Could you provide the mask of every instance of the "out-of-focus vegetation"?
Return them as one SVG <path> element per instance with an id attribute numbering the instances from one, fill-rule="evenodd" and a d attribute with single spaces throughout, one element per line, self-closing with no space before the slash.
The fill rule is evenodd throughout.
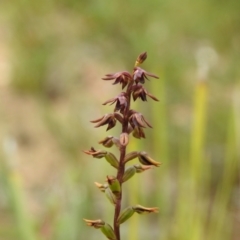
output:
<path id="1" fill-rule="evenodd" d="M 137 176 L 130 180 L 125 196 L 126 201 L 160 207 L 160 215 L 147 218 L 136 216 L 123 225 L 123 239 L 136 240 L 148 239 L 189 240 L 236 240 L 240 238 L 239 224 L 240 220 L 240 67 L 240 1 L 190 0 L 110 1 L 45 0 L 39 1 L 22 0 L 10 1 L 2 0 L 0 6 L 0 211 L 0 240 L 66 239 L 70 240 L 85 239 L 104 239 L 101 234 L 86 227 L 81 218 L 100 217 L 111 223 L 112 208 L 91 182 L 104 180 L 106 173 L 114 174 L 114 170 L 104 162 L 83 155 L 81 151 L 92 146 L 98 148 L 97 142 L 109 134 L 118 134 L 118 129 L 107 134 L 103 128 L 95 130 L 89 121 L 109 111 L 108 107 L 99 108 L 100 103 L 113 96 L 117 87 L 99 80 L 106 73 L 126 69 L 130 71 L 139 52 L 147 51 L 149 56 L 143 68 L 160 76 L 159 80 L 152 80 L 146 83 L 146 88 L 161 100 L 153 103 L 143 111 L 155 128 L 146 132 L 147 140 L 142 142 L 136 140 L 131 149 L 144 148 L 164 164 L 156 171 L 148 171 L 144 177 Z M 139 102 L 136 107 L 144 108 L 145 103 Z"/>

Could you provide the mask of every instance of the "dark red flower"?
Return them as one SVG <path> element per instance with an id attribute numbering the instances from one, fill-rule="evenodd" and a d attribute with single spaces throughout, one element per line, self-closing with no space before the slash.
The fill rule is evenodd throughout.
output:
<path id="1" fill-rule="evenodd" d="M 125 110 L 127 106 L 127 101 L 126 94 L 127 93 L 123 92 L 122 93 L 117 96 L 117 97 L 110 99 L 103 103 L 103 105 L 105 105 L 109 103 L 111 103 L 110 105 L 114 104 L 115 102 L 116 104 L 114 111 L 114 112 L 119 111 L 122 113 L 124 113 L 124 109 Z"/>
<path id="2" fill-rule="evenodd" d="M 140 83 L 144 84 L 145 83 L 145 79 L 149 80 L 148 79 L 147 76 L 153 77 L 158 79 L 158 76 L 155 75 L 146 71 L 139 67 L 135 67 L 134 70 L 133 78 L 136 83 L 140 82 Z"/>
<path id="3" fill-rule="evenodd" d="M 123 119 L 120 113 L 108 113 L 104 115 L 104 116 L 92 121 L 89 122 L 96 123 L 98 124 L 94 126 L 96 127 L 100 127 L 104 125 L 108 124 L 107 131 L 112 128 L 115 127 L 116 123 L 116 119 L 117 120 L 121 123 L 122 123 Z"/>
<path id="4" fill-rule="evenodd" d="M 110 74 L 106 74 L 106 77 L 102 78 L 104 80 L 116 80 L 112 83 L 114 84 L 118 84 L 118 83 L 122 84 L 122 89 L 126 88 L 125 87 L 128 83 L 128 82 L 132 80 L 132 77 L 130 73 L 126 71 L 123 71 L 119 72 Z"/>
<path id="5" fill-rule="evenodd" d="M 146 120 L 142 114 L 133 110 L 130 110 L 130 113 L 129 122 L 133 129 L 140 127 L 141 128 L 145 128 L 147 126 L 151 128 L 153 127 L 146 121 Z"/>
<path id="6" fill-rule="evenodd" d="M 154 100 L 157 101 L 159 101 L 156 97 L 149 93 L 147 91 L 141 84 L 137 84 L 133 86 L 132 87 L 132 94 L 134 101 L 138 98 L 141 98 L 143 102 L 144 101 L 147 101 L 147 96 L 148 96 Z"/>
<path id="7" fill-rule="evenodd" d="M 142 139 L 140 138 L 145 138 L 145 134 L 142 128 L 140 127 L 135 127 L 132 134 L 135 138 Z"/>
<path id="8" fill-rule="evenodd" d="M 98 119 L 91 121 L 93 123 L 97 123 L 97 125 L 95 125 L 96 128 L 104 125 L 108 124 L 107 130 L 108 130 L 114 127 L 116 124 L 115 114 L 105 114 L 104 116 Z"/>

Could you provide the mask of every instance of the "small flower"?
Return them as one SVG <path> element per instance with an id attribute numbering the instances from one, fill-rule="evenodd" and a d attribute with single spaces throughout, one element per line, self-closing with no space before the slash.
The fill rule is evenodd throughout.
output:
<path id="1" fill-rule="evenodd" d="M 134 137 L 138 139 L 145 138 L 145 135 L 144 130 L 140 127 L 135 127 L 132 134 Z"/>
<path id="2" fill-rule="evenodd" d="M 100 229 L 102 232 L 107 238 L 107 239 L 112 240 L 116 240 L 116 237 L 113 229 L 109 224 L 104 222 L 104 221 L 100 219 L 96 220 L 93 220 L 83 219 L 86 223 L 88 226 L 93 227 L 97 229 Z"/>
<path id="3" fill-rule="evenodd" d="M 139 214 L 152 213 L 158 213 L 159 211 L 157 207 L 154 207 L 150 208 L 144 207 L 140 205 L 137 205 L 133 207 L 134 211 Z"/>
<path id="4" fill-rule="evenodd" d="M 147 91 L 141 84 L 137 84 L 137 85 L 132 86 L 132 94 L 134 102 L 137 98 L 141 98 L 142 101 L 147 101 L 147 96 L 148 96 L 154 100 L 157 101 L 159 101 L 156 97 L 149 93 Z"/>
<path id="5" fill-rule="evenodd" d="M 136 83 L 140 82 L 140 83 L 144 84 L 145 83 L 145 79 L 149 80 L 148 79 L 147 76 L 148 76 L 158 79 L 158 76 L 155 75 L 146 71 L 139 67 L 135 67 L 134 70 L 133 78 Z"/>
<path id="6" fill-rule="evenodd" d="M 161 163 L 156 161 L 150 157 L 147 153 L 143 151 L 144 152 L 140 152 L 138 156 L 139 162 L 143 164 L 144 165 L 153 165 L 157 167 L 161 165 Z"/>
<path id="7" fill-rule="evenodd" d="M 95 150 L 92 146 L 90 150 L 82 151 L 85 153 L 94 157 L 95 158 L 99 158 L 106 157 L 104 156 L 108 153 L 105 151 L 99 150 Z"/>
<path id="8" fill-rule="evenodd" d="M 119 112 L 124 113 L 124 109 L 125 110 L 127 106 L 127 101 L 126 94 L 127 93 L 123 92 L 122 93 L 117 96 L 117 97 L 110 99 L 103 103 L 103 105 L 105 105 L 109 103 L 111 103 L 110 105 L 114 104 L 115 103 L 116 103 L 115 107 L 114 112 L 121 111 Z"/>
<path id="9" fill-rule="evenodd" d="M 107 183 L 103 184 L 96 182 L 95 181 L 95 185 L 98 187 L 101 192 L 105 193 L 106 196 L 109 201 L 114 205 L 115 205 L 117 200 L 116 201 L 116 196 L 112 191 Z"/>
<path id="10" fill-rule="evenodd" d="M 98 119 L 91 121 L 93 123 L 97 123 L 97 125 L 95 125 L 95 128 L 108 124 L 108 126 L 106 131 L 107 131 L 112 128 L 116 125 L 116 121 L 115 116 L 114 114 L 105 114 L 104 116 Z"/>
<path id="11" fill-rule="evenodd" d="M 98 229 L 98 228 L 102 228 L 105 224 L 105 222 L 104 221 L 100 219 L 96 220 L 93 220 L 83 219 L 86 223 L 87 225 Z"/>
<path id="12" fill-rule="evenodd" d="M 97 143 L 104 145 L 103 146 L 107 148 L 108 148 L 112 147 L 113 143 L 117 148 L 120 148 L 122 146 L 119 139 L 115 137 L 111 136 L 107 136 L 109 137 L 106 137 L 102 140 Z"/>
<path id="13" fill-rule="evenodd" d="M 123 71 L 119 72 L 110 74 L 106 74 L 106 77 L 102 78 L 104 80 L 112 80 L 116 79 L 115 80 L 113 84 L 118 84 L 118 83 L 122 84 L 122 89 L 126 88 L 125 87 L 128 83 L 128 82 L 132 80 L 132 77 L 130 73 L 126 71 Z"/>
<path id="14" fill-rule="evenodd" d="M 146 59 L 147 57 L 147 52 L 144 52 L 140 54 L 137 59 L 135 63 L 135 65 L 136 67 L 143 63 Z"/>
<path id="15" fill-rule="evenodd" d="M 113 146 L 114 142 L 111 140 L 115 137 L 111 136 L 107 136 L 109 137 L 106 137 L 102 140 L 97 143 L 104 145 L 102 146 L 109 148 Z"/>
<path id="16" fill-rule="evenodd" d="M 151 128 L 153 127 L 146 121 L 146 120 L 142 114 L 133 110 L 130 110 L 130 113 L 129 122 L 133 129 L 137 127 L 140 127 L 145 128 L 147 126 Z"/>
<path id="17" fill-rule="evenodd" d="M 99 158 L 99 159 L 104 157 L 109 164 L 110 162 L 110 165 L 117 169 L 118 169 L 119 165 L 119 163 L 117 159 L 113 153 L 105 151 L 100 150 L 96 151 L 92 146 L 91 149 L 86 151 L 82 151 L 85 153 L 94 157 L 95 158 Z"/>

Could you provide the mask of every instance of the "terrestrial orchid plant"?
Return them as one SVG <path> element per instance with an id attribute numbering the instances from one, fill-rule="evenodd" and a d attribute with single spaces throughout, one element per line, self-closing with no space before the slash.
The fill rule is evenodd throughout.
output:
<path id="1" fill-rule="evenodd" d="M 122 87 L 122 92 L 115 97 L 110 99 L 103 103 L 103 105 L 111 104 L 115 104 L 115 107 L 112 113 L 108 113 L 101 117 L 91 122 L 96 124 L 95 128 L 102 126 L 107 125 L 107 130 L 113 129 L 118 121 L 121 126 L 121 133 L 119 137 L 109 136 L 98 142 L 108 149 L 115 145 L 119 151 L 119 157 L 116 157 L 112 152 L 101 150 L 95 150 L 92 146 L 90 150 L 84 151 L 85 153 L 94 157 L 95 158 L 104 158 L 112 167 L 116 169 L 116 175 L 106 177 L 106 182 L 102 184 L 97 182 L 95 184 L 107 197 L 115 209 L 114 214 L 113 222 L 112 226 L 101 219 L 94 220 L 84 219 L 87 225 L 101 230 L 108 240 L 121 240 L 120 230 L 120 226 L 135 213 L 141 214 L 148 213 L 158 213 L 158 207 L 145 207 L 140 205 L 130 206 L 122 209 L 122 199 L 123 195 L 122 186 L 126 182 L 137 173 L 141 173 L 153 167 L 158 167 L 161 163 L 156 161 L 150 157 L 148 153 L 144 151 L 137 151 L 127 152 L 127 148 L 130 139 L 130 135 L 138 139 L 145 138 L 144 128 L 148 127 L 153 128 L 141 113 L 135 110 L 131 109 L 131 98 L 134 102 L 138 99 L 146 102 L 148 97 L 158 102 L 158 99 L 147 91 L 144 87 L 145 81 L 148 77 L 159 78 L 155 75 L 150 73 L 139 67 L 147 58 L 147 53 L 145 52 L 138 56 L 132 73 L 125 71 L 109 74 L 108 74 L 102 79 L 108 81 L 113 81 L 113 84 L 120 84 Z M 125 167 L 127 163 L 136 158 L 138 158 L 140 164 L 135 164 L 129 167 Z"/>

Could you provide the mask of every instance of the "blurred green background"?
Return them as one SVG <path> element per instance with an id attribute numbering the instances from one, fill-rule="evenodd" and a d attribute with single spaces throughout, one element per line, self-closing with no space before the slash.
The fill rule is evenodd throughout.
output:
<path id="1" fill-rule="evenodd" d="M 105 128 L 96 129 L 88 122 L 112 111 L 112 107 L 102 107 L 102 103 L 121 91 L 119 85 L 115 86 L 100 80 L 105 74 L 122 70 L 131 70 L 138 55 L 144 51 L 148 51 L 148 58 L 143 68 L 159 76 L 159 80 L 153 79 L 145 84 L 149 92 L 158 97 L 161 102 L 138 102 L 134 107 L 143 113 L 155 128 L 146 130 L 147 139 L 140 141 L 133 138 L 129 150 L 145 150 L 155 159 L 163 163 L 160 167 L 136 176 L 124 185 L 124 205 L 139 204 L 150 207 L 159 206 L 160 213 L 147 216 L 134 215 L 122 228 L 123 239 L 136 240 L 152 239 L 166 240 L 236 240 L 240 238 L 240 77 L 240 1 L 188 0 L 113 1 L 99 0 L 78 1 L 74 0 L 44 0 L 40 1 L 20 0 L 10 1 L 2 0 L 0 4 L 0 210 L 0 240 L 80 240 L 85 239 L 98 240 L 106 238 L 99 231 L 86 227 L 81 218 L 95 219 L 100 218 L 112 223 L 113 208 L 92 182 L 104 182 L 106 175 L 116 174 L 114 170 L 103 161 L 86 156 L 81 152 L 92 146 L 99 150 L 98 141 L 109 135 L 119 135 L 119 126 L 106 134 Z"/>

